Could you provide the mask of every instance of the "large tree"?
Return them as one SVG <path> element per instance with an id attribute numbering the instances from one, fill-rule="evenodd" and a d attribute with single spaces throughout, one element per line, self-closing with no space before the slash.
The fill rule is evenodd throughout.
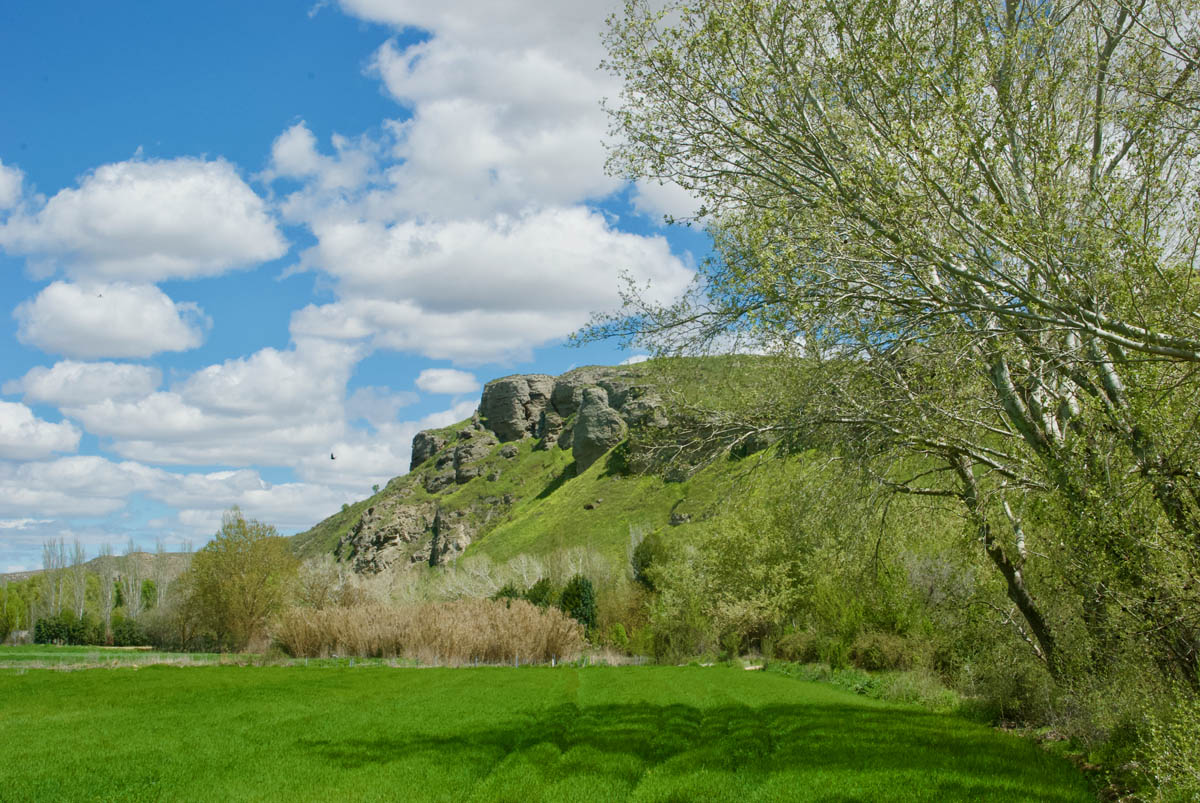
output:
<path id="1" fill-rule="evenodd" d="M 796 404 L 795 426 L 836 425 L 862 443 L 923 454 L 937 469 L 906 477 L 880 472 L 899 491 L 953 495 L 961 501 L 991 562 L 1001 572 L 1030 642 L 1054 673 L 1062 674 L 1055 626 L 1027 582 L 1026 563 L 1033 551 L 1060 561 L 1095 645 L 1112 640 L 1114 612 L 1137 623 L 1163 659 L 1197 683 L 1197 625 L 1193 590 L 1200 556 L 1200 446 L 1191 426 L 1198 401 L 1200 201 L 1200 6 L 1195 2 L 960 2 L 956 0 L 779 1 L 697 0 L 667 6 L 631 0 L 609 28 L 609 67 L 626 80 L 622 99 L 611 107 L 618 144 L 612 167 L 630 177 L 673 181 L 695 195 L 716 247 L 691 298 L 668 308 L 632 301 L 620 317 L 597 323 L 593 335 L 624 335 L 670 349 L 741 334 L 780 352 L 822 360 L 829 380 Z M 1017 504 L 1034 494 L 1056 499 L 1060 527 L 1033 550 Z"/>
<path id="2" fill-rule="evenodd" d="M 243 649 L 253 637 L 261 633 L 270 617 L 281 608 L 298 568 L 298 562 L 273 526 L 245 517 L 236 506 L 223 516 L 222 526 L 213 539 L 193 556 L 190 566 L 182 581 L 188 597 L 186 603 L 202 628 L 208 630 L 220 646 L 232 649 Z"/>

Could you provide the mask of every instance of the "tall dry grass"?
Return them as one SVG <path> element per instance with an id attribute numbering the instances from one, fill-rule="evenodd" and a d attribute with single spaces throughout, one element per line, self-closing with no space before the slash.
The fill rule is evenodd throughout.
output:
<path id="1" fill-rule="evenodd" d="M 416 659 L 424 663 L 459 665 L 475 663 L 545 663 L 578 658 L 585 643 L 581 625 L 557 609 L 542 609 L 521 600 L 508 602 L 468 598 L 457 601 L 399 606 L 368 604 L 345 608 L 292 608 L 279 617 L 271 631 L 275 641 L 285 652 L 297 657 L 352 656 Z"/>

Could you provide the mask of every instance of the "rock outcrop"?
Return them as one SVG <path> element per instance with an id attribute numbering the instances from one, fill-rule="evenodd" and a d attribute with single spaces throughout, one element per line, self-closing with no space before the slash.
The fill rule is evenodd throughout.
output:
<path id="1" fill-rule="evenodd" d="M 628 428 L 626 423 L 619 413 L 608 405 L 608 394 L 601 387 L 590 387 L 583 390 L 581 403 L 573 429 L 572 448 L 578 471 L 584 471 L 605 453 L 622 441 L 626 436 Z"/>
<path id="2" fill-rule="evenodd" d="M 445 445 L 446 439 L 434 431 L 421 431 L 414 437 L 412 445 L 412 453 L 410 463 L 410 472 L 422 464 Z"/>
<path id="3" fill-rule="evenodd" d="M 355 573 L 376 574 L 399 561 L 412 561 L 413 555 L 429 537 L 438 513 L 436 504 L 429 502 L 414 504 L 407 503 L 397 495 L 367 509 L 347 535 L 337 546 L 336 555 L 341 561 L 350 563 Z"/>
<path id="4" fill-rule="evenodd" d="M 485 386 L 480 402 L 479 413 L 483 424 L 502 441 L 518 440 L 534 434 L 541 413 L 549 403 L 556 379 L 546 375 L 530 375 L 517 375 L 494 380 Z"/>
<path id="5" fill-rule="evenodd" d="M 509 376 L 487 383 L 474 418 L 453 428 L 424 431 L 414 436 L 409 474 L 388 482 L 385 499 L 366 509 L 337 546 L 336 554 L 360 573 L 376 573 L 395 565 L 439 564 L 454 559 L 520 500 L 519 493 L 474 491 L 500 481 L 520 455 L 519 441 L 536 437 L 535 450 L 571 450 L 577 473 L 584 471 L 625 438 L 630 427 L 666 426 L 660 396 L 642 382 L 640 372 L 626 368 L 587 367 L 556 377 L 538 374 Z"/>

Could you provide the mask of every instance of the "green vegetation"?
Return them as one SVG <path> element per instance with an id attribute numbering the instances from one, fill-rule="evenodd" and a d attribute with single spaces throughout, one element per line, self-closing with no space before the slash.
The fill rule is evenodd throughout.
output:
<path id="1" fill-rule="evenodd" d="M 832 688 L 774 675 L 723 668 L 600 668 L 437 670 L 203 667 L 185 670 L 166 666 L 113 671 L 0 673 L 0 741 L 5 747 L 5 798 L 14 800 L 271 799 L 312 800 L 347 799 L 597 801 L 874 799 L 878 800 L 1090 800 L 1087 782 L 1071 765 L 1022 740 L 952 716 L 883 703 Z M 96 734 L 121 734 L 99 750 Z"/>

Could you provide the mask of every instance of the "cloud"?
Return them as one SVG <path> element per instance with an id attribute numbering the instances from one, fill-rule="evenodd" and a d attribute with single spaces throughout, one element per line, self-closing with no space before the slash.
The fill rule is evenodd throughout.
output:
<path id="1" fill-rule="evenodd" d="M 0 458 L 15 460 L 27 460 L 45 457 L 55 452 L 70 452 L 76 449 L 81 436 L 80 431 L 69 422 L 53 423 L 36 417 L 25 404 L 0 401 Z"/>
<path id="2" fill-rule="evenodd" d="M 632 365 L 642 363 L 652 358 L 647 354 L 635 354 L 620 362 L 621 365 Z"/>
<path id="3" fill-rule="evenodd" d="M 533 348 L 564 336 L 585 324 L 593 311 L 620 306 L 621 274 L 631 275 L 639 285 L 649 285 L 654 298 L 667 301 L 686 289 L 693 275 L 661 237 L 645 237 L 613 230 L 601 214 L 580 207 L 549 209 L 515 218 L 501 216 L 489 221 L 461 220 L 440 224 L 398 223 L 392 226 L 349 220 L 314 227 L 320 242 L 304 254 L 305 265 L 338 277 L 339 302 L 304 308 L 293 315 L 292 334 L 349 340 L 368 339 L 374 346 L 418 353 L 433 359 L 450 359 L 463 364 L 529 359 Z"/>
<path id="4" fill-rule="evenodd" d="M 620 187 L 621 181 L 605 174 L 603 142 L 608 124 L 598 99 L 619 89 L 592 65 L 574 65 L 540 47 L 521 49 L 470 46 L 452 39 L 437 38 L 400 50 L 390 42 L 378 51 L 372 65 L 391 95 L 412 109 L 412 117 L 389 128 L 396 141 L 392 155 L 399 161 L 387 174 L 394 188 L 389 198 L 395 213 L 442 219 L 467 215 L 515 214 L 531 206 L 567 204 L 607 195 Z"/>
<path id="5" fill-rule="evenodd" d="M 247 185 L 228 161 L 182 158 L 162 161 L 134 160 L 105 165 L 85 175 L 77 188 L 64 189 L 51 197 L 37 213 L 13 215 L 0 229 L 0 245 L 11 253 L 30 256 L 33 273 L 46 277 L 59 267 L 76 279 L 145 282 L 212 276 L 283 256 L 288 247 L 261 199 Z"/>
<path id="6" fill-rule="evenodd" d="M 63 406 L 81 406 L 103 399 L 124 400 L 135 399 L 152 393 L 161 383 L 161 372 L 155 367 L 124 363 L 102 362 L 87 363 L 67 360 L 58 362 L 50 368 L 36 367 L 27 372 L 23 378 L 5 382 L 2 389 L 5 394 L 22 394 L 25 401 Z"/>
<path id="7" fill-rule="evenodd" d="M 33 519 L 34 515 L 60 518 L 104 516 L 122 510 L 132 494 L 139 494 L 182 511 L 179 518 L 187 534 L 209 535 L 215 532 L 222 512 L 237 504 L 248 516 L 258 518 L 286 532 L 308 528 L 352 498 L 343 490 L 304 483 L 266 483 L 256 471 L 244 469 L 234 471 L 177 473 L 131 461 L 118 462 L 95 456 L 77 456 L 19 464 L 0 463 L 0 515 L 17 517 L 13 529 L 34 531 L 51 526 L 62 527 L 55 519 Z"/>
<path id="8" fill-rule="evenodd" d="M 347 425 L 342 401 L 349 375 L 364 352 L 356 345 L 300 338 L 291 350 L 265 348 L 253 354 L 206 367 L 166 390 L 153 392 L 137 398 L 104 398 L 83 404 L 63 407 L 64 412 L 92 433 L 113 440 L 112 449 L 123 457 L 151 463 L 206 465 L 292 465 L 303 455 L 328 454 L 329 446 L 344 434 Z"/>
<path id="9" fill-rule="evenodd" d="M 192 303 L 176 303 L 154 285 L 121 283 L 73 283 L 57 281 L 47 286 L 33 299 L 19 305 L 13 313 L 19 324 L 18 340 L 47 352 L 81 358 L 141 358 L 165 351 L 184 351 L 199 346 L 210 323 L 199 307 Z"/>
<path id="10" fill-rule="evenodd" d="M 700 200 L 688 191 L 673 183 L 665 183 L 654 181 L 637 182 L 632 201 L 633 205 L 639 212 L 656 221 L 661 221 L 664 217 L 679 220 L 691 219 L 701 208 L 702 204 Z"/>
<path id="11" fill-rule="evenodd" d="M 329 460 L 328 455 L 306 456 L 299 461 L 297 472 L 304 481 L 317 485 L 343 488 L 360 499 L 372 485 L 385 483 L 393 477 L 407 472 L 410 460 L 412 439 L 420 430 L 444 427 L 469 418 L 477 408 L 477 398 L 459 402 L 444 410 L 431 413 L 416 421 L 398 422 L 382 425 L 375 432 L 351 431 L 333 445 L 333 451 L 337 459 Z"/>
<path id="12" fill-rule="evenodd" d="M 481 385 L 473 374 L 464 371 L 453 369 L 427 369 L 421 371 L 417 378 L 415 383 L 418 388 L 429 393 L 454 395 L 455 394 L 471 393 L 478 390 Z"/>
<path id="13" fill-rule="evenodd" d="M 539 0 L 497 0 L 491 3 L 480 0 L 443 0 L 435 4 L 422 0 L 340 0 L 341 8 L 350 15 L 399 28 L 418 27 L 434 34 L 482 47 L 495 47 L 498 41 L 512 47 L 542 47 L 592 68 L 598 63 L 600 51 L 599 33 L 608 14 L 617 9 L 614 4 L 587 0 L 564 0 L 554 3 L 546 3 Z"/>
<path id="14" fill-rule="evenodd" d="M 40 519 L 23 518 L 21 519 L 14 519 L 0 520 L 0 530 L 20 530 L 27 529 L 35 525 L 51 523 L 52 520 Z"/>
<path id="15" fill-rule="evenodd" d="M 358 188 L 366 183 L 375 165 L 374 145 L 364 137 L 356 142 L 340 135 L 333 135 L 332 140 L 336 155 L 329 157 L 318 152 L 316 138 L 302 120 L 282 133 L 272 145 L 270 167 L 263 175 L 264 180 L 271 181 L 277 178 L 304 179 L 315 179 L 317 189 L 324 191 Z"/>
<path id="16" fill-rule="evenodd" d="M 377 429 L 388 424 L 394 423 L 401 408 L 416 403 L 419 398 L 418 394 L 410 391 L 395 392 L 388 388 L 367 386 L 356 389 L 346 402 L 346 420 L 364 419 Z"/>
<path id="17" fill-rule="evenodd" d="M 22 196 L 23 172 L 16 167 L 7 166 L 0 159 L 0 212 L 17 206 Z"/>

